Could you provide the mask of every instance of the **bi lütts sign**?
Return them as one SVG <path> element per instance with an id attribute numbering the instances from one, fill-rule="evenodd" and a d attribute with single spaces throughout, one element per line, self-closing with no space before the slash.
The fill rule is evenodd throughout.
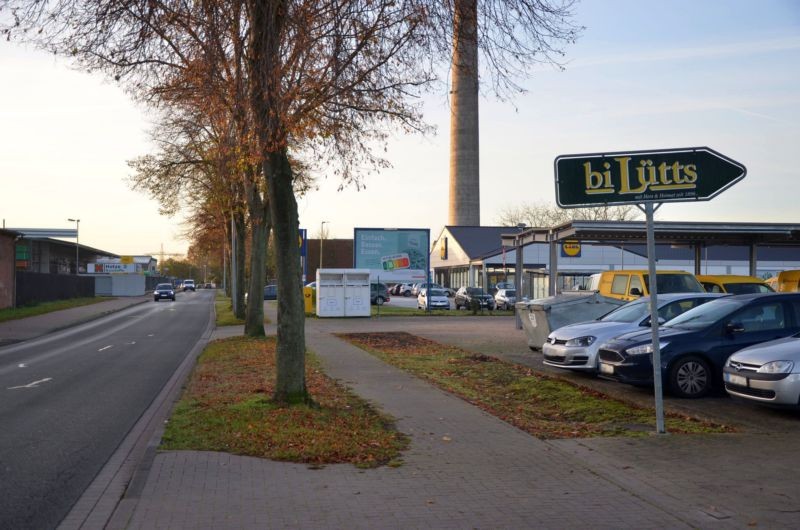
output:
<path id="1" fill-rule="evenodd" d="M 555 159 L 556 194 L 557 204 L 562 207 L 574 207 L 652 202 L 702 201 L 711 199 L 746 176 L 746 168 L 741 164 L 707 147 L 610 153 L 563 155 Z"/>

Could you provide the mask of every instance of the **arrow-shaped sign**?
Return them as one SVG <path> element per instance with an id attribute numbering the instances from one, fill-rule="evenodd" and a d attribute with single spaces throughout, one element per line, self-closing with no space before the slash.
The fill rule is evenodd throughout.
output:
<path id="1" fill-rule="evenodd" d="M 632 204 L 646 202 L 672 202 L 709 200 L 746 176 L 745 166 L 707 147 L 589 154 L 563 155 L 555 159 L 556 198 L 558 205 L 565 208 L 604 205 Z"/>

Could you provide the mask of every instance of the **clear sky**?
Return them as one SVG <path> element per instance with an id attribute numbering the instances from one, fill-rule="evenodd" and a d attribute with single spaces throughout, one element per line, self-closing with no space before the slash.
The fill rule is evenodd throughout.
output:
<path id="1" fill-rule="evenodd" d="M 506 104 L 488 96 L 481 100 L 481 220 L 484 225 L 496 224 L 499 210 L 532 202 L 555 200 L 553 161 L 559 154 L 708 146 L 748 166 L 748 176 L 710 202 L 667 204 L 658 211 L 660 220 L 800 223 L 797 205 L 800 175 L 800 0 L 672 0 L 585 0 L 576 7 L 577 22 L 587 27 L 578 43 L 566 48 L 566 71 L 544 67 L 523 83 L 529 92 Z M 185 252 L 180 219 L 159 217 L 157 204 L 127 187 L 128 160 L 148 152 L 148 115 L 129 101 L 118 87 L 95 76 L 69 70 L 65 61 L 0 41 L 0 216 L 8 227 L 73 228 L 66 218 L 81 218 L 81 243 L 122 254 L 157 253 L 163 243 L 165 251 Z M 447 220 L 449 151 L 449 112 L 444 94 L 427 97 L 425 110 L 428 121 L 439 128 L 433 137 L 395 137 L 386 155 L 394 167 L 366 178 L 366 189 L 337 191 L 339 181 L 319 174 L 318 189 L 299 199 L 300 223 L 314 237 L 324 219 L 333 237 L 352 238 L 354 227 L 431 228 L 434 239 Z"/>

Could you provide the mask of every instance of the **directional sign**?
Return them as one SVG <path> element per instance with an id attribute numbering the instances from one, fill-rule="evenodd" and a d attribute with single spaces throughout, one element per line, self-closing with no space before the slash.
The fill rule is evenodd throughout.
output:
<path id="1" fill-rule="evenodd" d="M 555 159 L 556 200 L 558 205 L 565 208 L 650 202 L 673 202 L 709 200 L 746 176 L 745 166 L 707 147 L 590 154 L 562 155 Z"/>

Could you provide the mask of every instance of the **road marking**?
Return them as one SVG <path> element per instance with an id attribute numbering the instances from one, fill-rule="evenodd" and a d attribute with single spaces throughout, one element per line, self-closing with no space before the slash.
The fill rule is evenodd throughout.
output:
<path id="1" fill-rule="evenodd" d="M 100 352 L 109 349 L 113 347 L 113 345 L 109 345 L 99 349 L 98 352 Z"/>
<path id="2" fill-rule="evenodd" d="M 131 341 L 133 342 L 126 343 L 126 345 L 135 345 L 136 343 L 135 341 Z"/>
<path id="3" fill-rule="evenodd" d="M 19 363 L 21 364 L 18 364 L 18 368 L 26 368 L 27 366 L 27 365 L 23 363 Z"/>
<path id="4" fill-rule="evenodd" d="M 26 385 L 15 386 L 13 387 L 8 387 L 8 390 L 16 389 L 29 388 L 33 388 L 37 387 L 40 383 L 48 382 L 52 380 L 52 378 L 47 378 L 39 380 L 30 383 Z"/>

